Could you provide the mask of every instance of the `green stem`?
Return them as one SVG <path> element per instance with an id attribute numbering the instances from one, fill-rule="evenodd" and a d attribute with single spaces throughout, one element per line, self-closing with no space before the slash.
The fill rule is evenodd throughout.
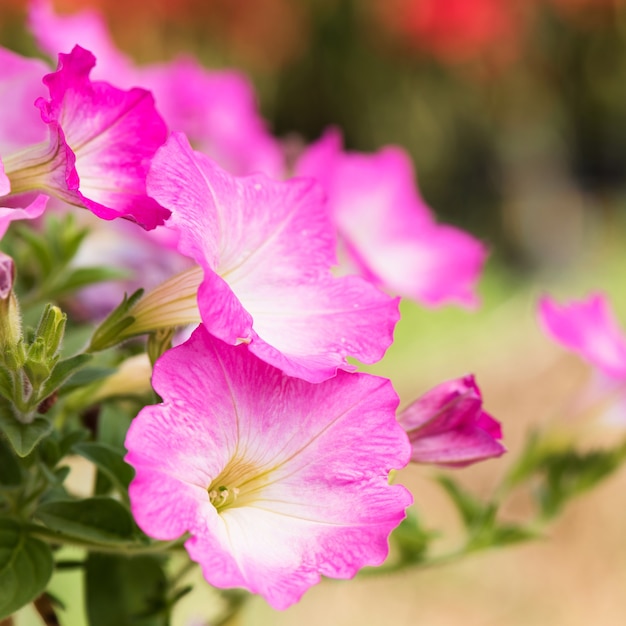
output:
<path id="1" fill-rule="evenodd" d="M 104 543 L 93 541 L 58 531 L 54 531 L 39 525 L 29 523 L 26 527 L 32 536 L 52 544 L 57 544 L 70 545 L 76 547 L 81 547 L 96 552 L 118 554 L 129 556 L 149 554 L 163 552 L 170 550 L 182 550 L 184 538 L 180 538 L 176 540 L 168 542 L 155 542 L 147 545 L 135 543 Z"/>

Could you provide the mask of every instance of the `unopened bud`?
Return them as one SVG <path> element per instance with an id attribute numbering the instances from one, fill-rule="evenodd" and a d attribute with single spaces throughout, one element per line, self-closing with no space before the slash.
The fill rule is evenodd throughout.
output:
<path id="1" fill-rule="evenodd" d="M 13 291 L 13 286 L 15 275 L 15 266 L 12 258 L 4 253 L 0 252 L 0 348 L 5 352 L 11 350 L 18 342 L 21 336 L 21 321 L 18 303 Z"/>

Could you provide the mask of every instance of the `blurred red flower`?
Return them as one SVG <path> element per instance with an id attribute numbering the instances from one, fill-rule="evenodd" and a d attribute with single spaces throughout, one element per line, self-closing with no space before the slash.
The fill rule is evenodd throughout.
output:
<path id="1" fill-rule="evenodd" d="M 385 23 L 409 45 L 428 53 L 445 63 L 461 63 L 483 57 L 505 63 L 516 56 L 525 27 L 526 20 L 518 2 L 506 0 L 378 0 L 376 9 Z"/>

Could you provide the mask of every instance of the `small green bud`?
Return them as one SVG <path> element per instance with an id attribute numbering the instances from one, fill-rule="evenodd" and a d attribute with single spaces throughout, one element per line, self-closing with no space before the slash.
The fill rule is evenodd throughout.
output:
<path id="1" fill-rule="evenodd" d="M 32 385 L 36 388 L 48 378 L 57 359 L 48 357 L 47 347 L 43 337 L 37 337 L 29 347 L 24 369 Z"/>
<path id="2" fill-rule="evenodd" d="M 63 313 L 59 307 L 48 304 L 42 314 L 37 330 L 35 343 L 41 339 L 44 346 L 43 360 L 50 359 L 57 355 L 63 339 L 67 317 L 65 313 Z"/>
<path id="3" fill-rule="evenodd" d="M 0 349 L 4 352 L 11 350 L 18 342 L 21 336 L 21 320 L 18 303 L 13 290 L 13 285 L 15 277 L 15 268 L 13 259 L 0 251 Z"/>

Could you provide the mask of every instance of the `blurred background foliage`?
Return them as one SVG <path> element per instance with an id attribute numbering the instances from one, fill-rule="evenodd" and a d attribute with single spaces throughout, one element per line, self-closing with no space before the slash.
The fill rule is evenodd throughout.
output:
<path id="1" fill-rule="evenodd" d="M 66 13 L 93 6 L 104 14 L 119 46 L 139 61 L 166 60 L 183 51 L 196 55 L 209 67 L 237 67 L 250 75 L 258 91 L 262 110 L 272 130 L 292 146 L 317 138 L 328 124 L 343 128 L 347 148 L 370 152 L 390 143 L 403 145 L 414 159 L 423 196 L 442 219 L 460 225 L 487 241 L 502 263 L 517 273 L 544 268 L 560 271 L 587 260 L 583 251 L 611 244 L 615 223 L 622 219 L 626 181 L 626 3 L 621 0 L 298 0 L 154 0 L 147 4 L 111 0 L 57 0 L 56 9 Z M 35 53 L 24 27 L 25 0 L 4 0 L 0 6 L 1 40 L 22 53 Z"/>
<path id="2" fill-rule="evenodd" d="M 328 124 L 342 127 L 348 148 L 370 152 L 390 142 L 404 146 L 415 160 L 421 192 L 440 217 L 469 229 L 502 254 L 502 259 L 515 270 L 568 265 L 579 257 L 592 232 L 608 230 L 623 210 L 626 151 L 626 4 L 620 0 L 299 0 L 154 0 L 149 3 L 121 3 L 116 0 L 60 0 L 55 4 L 62 13 L 93 6 L 103 12 L 120 47 L 140 61 L 164 60 L 184 51 L 197 55 L 208 67 L 236 67 L 248 72 L 257 87 L 264 116 L 279 138 L 314 140 Z M 3 0 L 1 7 L 2 41 L 22 53 L 35 52 L 24 28 L 25 1 Z"/>

